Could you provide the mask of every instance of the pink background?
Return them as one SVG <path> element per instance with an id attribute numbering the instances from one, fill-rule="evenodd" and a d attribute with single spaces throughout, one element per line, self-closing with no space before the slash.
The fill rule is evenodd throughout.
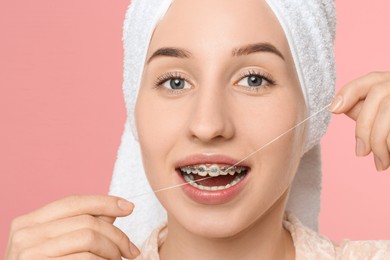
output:
<path id="1" fill-rule="evenodd" d="M 103 194 L 107 193 L 125 116 L 125 110 L 121 92 L 122 62 L 121 27 L 128 1 L 76 0 L 59 1 L 45 0 L 30 1 L 24 0 L 2 0 L 0 4 L 0 203 L 0 255 L 4 254 L 11 218 L 28 212 L 56 199 L 72 194 Z M 376 173 L 371 155 L 363 159 L 354 157 L 354 123 L 345 116 L 338 116 L 333 119 L 329 130 L 323 141 L 324 186 L 321 217 L 321 232 L 339 242 L 342 238 L 359 239 L 390 239 L 390 171 Z M 350 80 L 373 70 L 390 70 L 390 17 L 387 12 L 390 8 L 390 2 L 386 0 L 374 0 L 354 1 L 338 0 L 338 32 L 336 49 L 338 73 L 338 88 Z"/>

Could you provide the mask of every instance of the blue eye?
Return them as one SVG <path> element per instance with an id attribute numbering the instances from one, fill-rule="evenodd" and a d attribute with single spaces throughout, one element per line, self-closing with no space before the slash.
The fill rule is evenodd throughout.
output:
<path id="1" fill-rule="evenodd" d="M 177 90 L 187 89 L 191 87 L 191 86 L 186 80 L 179 78 L 173 78 L 166 80 L 162 85 L 166 88 L 168 89 Z"/>
<path id="2" fill-rule="evenodd" d="M 264 77 L 257 75 L 250 75 L 243 77 L 237 84 L 237 85 L 249 87 L 259 87 L 263 85 L 268 83 L 266 79 Z"/>

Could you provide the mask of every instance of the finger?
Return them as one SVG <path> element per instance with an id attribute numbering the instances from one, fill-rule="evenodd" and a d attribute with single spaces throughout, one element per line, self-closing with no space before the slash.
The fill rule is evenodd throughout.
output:
<path id="1" fill-rule="evenodd" d="M 381 102 L 385 99 L 390 96 L 390 81 L 382 84 L 376 85 L 372 87 L 365 100 L 358 117 L 356 121 L 356 138 L 357 142 L 356 149 L 356 154 L 359 156 L 364 156 L 368 154 L 371 150 L 371 141 L 370 143 L 371 134 L 374 122 L 378 112 Z"/>
<path id="2" fill-rule="evenodd" d="M 102 220 L 103 221 L 107 222 L 108 223 L 113 224 L 115 222 L 116 218 L 117 217 L 102 216 L 94 216 Z"/>
<path id="3" fill-rule="evenodd" d="M 82 253 L 73 254 L 69 255 L 60 257 L 50 258 L 50 260 L 109 260 L 104 258 L 97 256 L 89 252 L 84 252 Z"/>
<path id="4" fill-rule="evenodd" d="M 129 244 L 131 243 L 128 237 L 119 229 L 111 224 L 100 219 L 89 215 L 83 215 L 79 216 L 58 220 L 51 222 L 37 225 L 17 231 L 14 235 L 13 240 L 15 241 L 15 245 L 21 245 L 25 248 L 31 247 L 41 243 L 46 240 L 61 236 L 68 233 L 86 229 L 92 230 L 105 236 L 117 245 L 122 255 L 128 258 L 132 256 L 131 252 L 129 250 Z"/>
<path id="5" fill-rule="evenodd" d="M 345 112 L 346 115 L 353 120 L 356 121 L 359 115 L 364 104 L 364 101 L 362 100 L 360 101 L 358 101 L 350 110 Z"/>
<path id="6" fill-rule="evenodd" d="M 351 110 L 360 100 L 364 100 L 368 94 L 373 85 L 375 85 L 390 81 L 390 72 L 372 72 L 364 76 L 354 80 L 344 86 L 338 93 L 335 97 L 329 110 L 332 112 L 337 114 L 344 113 Z"/>
<path id="7" fill-rule="evenodd" d="M 386 97 L 381 103 L 379 107 L 377 115 L 373 126 L 372 131 L 370 138 L 370 145 L 374 154 L 375 164 L 378 171 L 382 171 L 388 168 L 390 164 L 390 159 L 388 143 L 388 138 L 390 131 L 390 97 Z"/>
<path id="8" fill-rule="evenodd" d="M 83 196 L 70 196 L 51 203 L 37 210 L 23 216 L 19 217 L 14 221 L 13 226 L 14 229 L 18 229 L 33 225 L 35 224 L 49 222 L 57 219 L 87 214 L 92 215 L 98 215 L 114 217 L 119 217 L 129 215 L 132 211 L 135 205 L 125 200 L 117 197 L 104 195 L 95 195 L 89 196 L 85 195 Z"/>
<path id="9" fill-rule="evenodd" d="M 106 259 L 110 259 L 121 260 L 121 253 L 119 249 L 116 244 L 106 237 L 99 233 L 93 230 L 87 229 L 83 229 L 68 233 L 58 237 L 48 240 L 43 243 L 36 246 L 33 250 L 39 254 L 44 255 L 50 257 L 59 257 L 77 253 L 88 252 Z M 130 251 L 130 248 L 127 250 Z"/>

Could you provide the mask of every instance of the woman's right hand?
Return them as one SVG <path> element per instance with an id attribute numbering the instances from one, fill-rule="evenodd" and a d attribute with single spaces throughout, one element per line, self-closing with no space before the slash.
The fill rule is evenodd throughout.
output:
<path id="1" fill-rule="evenodd" d="M 51 203 L 35 211 L 17 218 L 12 222 L 9 242 L 5 258 L 6 260 L 27 259 L 31 260 L 40 259 L 121 259 L 121 256 L 130 259 L 137 257 L 140 253 L 136 247 L 122 231 L 112 225 L 116 217 L 122 217 L 131 214 L 134 205 L 121 198 L 110 196 L 71 196 Z"/>

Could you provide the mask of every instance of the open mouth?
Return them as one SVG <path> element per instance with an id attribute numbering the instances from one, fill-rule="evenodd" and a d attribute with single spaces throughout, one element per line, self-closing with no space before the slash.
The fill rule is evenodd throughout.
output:
<path id="1" fill-rule="evenodd" d="M 214 164 L 200 164 L 198 165 L 193 165 L 180 167 L 179 169 L 185 181 L 190 185 L 196 188 L 201 190 L 216 191 L 224 190 L 236 185 L 244 179 L 248 172 L 249 168 L 242 166 L 233 166 Z"/>

